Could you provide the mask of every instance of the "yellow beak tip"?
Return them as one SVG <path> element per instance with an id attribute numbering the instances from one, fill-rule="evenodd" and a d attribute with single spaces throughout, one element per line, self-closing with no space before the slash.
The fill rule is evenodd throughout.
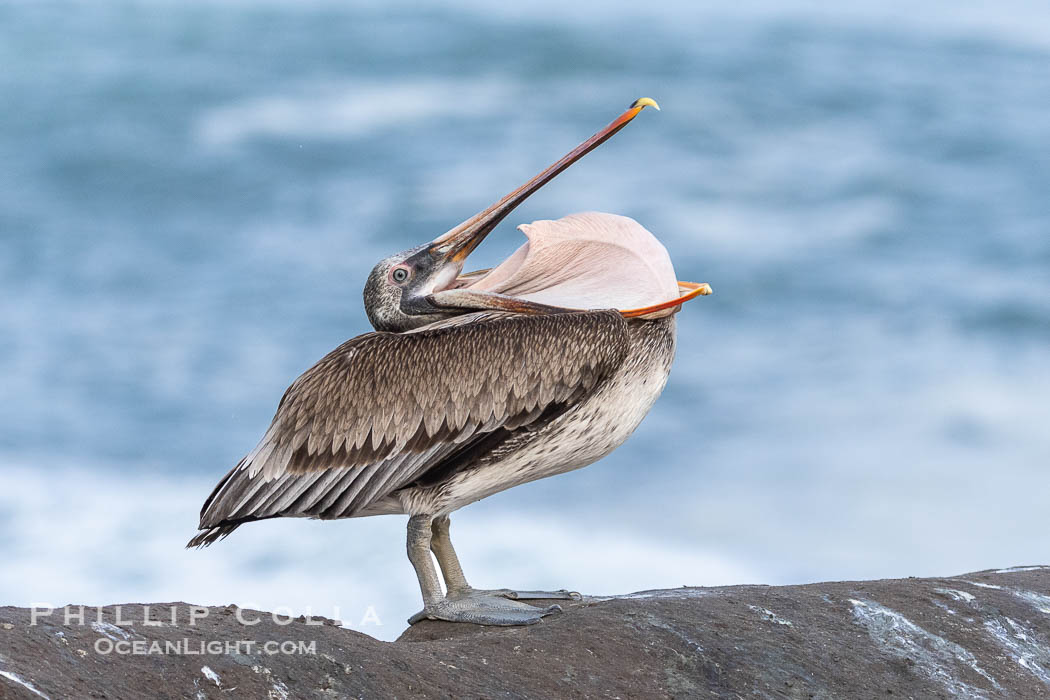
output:
<path id="1" fill-rule="evenodd" d="M 660 111 L 660 108 L 657 102 L 651 98 L 644 97 L 638 99 L 632 104 L 630 108 L 633 109 L 637 108 L 640 109 L 646 106 L 652 106 L 655 110 Z"/>

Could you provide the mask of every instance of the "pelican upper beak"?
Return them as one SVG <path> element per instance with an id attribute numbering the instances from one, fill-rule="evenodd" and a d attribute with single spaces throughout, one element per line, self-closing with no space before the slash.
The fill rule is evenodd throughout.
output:
<path id="1" fill-rule="evenodd" d="M 644 107 L 649 106 L 659 110 L 658 104 L 650 98 L 639 98 L 625 112 L 563 157 L 530 180 L 489 207 L 432 241 L 427 249 L 436 261 L 456 264 L 460 270 L 466 258 L 503 219 L 530 196 L 575 162 L 615 134 L 634 118 Z"/>

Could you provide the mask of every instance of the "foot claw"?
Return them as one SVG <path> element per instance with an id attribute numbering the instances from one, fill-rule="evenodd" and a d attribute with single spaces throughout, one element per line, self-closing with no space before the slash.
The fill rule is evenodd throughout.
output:
<path id="1" fill-rule="evenodd" d="M 582 600 L 581 594 L 577 592 L 571 592 L 565 589 L 554 591 L 521 591 L 505 589 L 497 592 L 493 591 L 507 598 L 515 600 L 572 600 L 577 601 Z"/>

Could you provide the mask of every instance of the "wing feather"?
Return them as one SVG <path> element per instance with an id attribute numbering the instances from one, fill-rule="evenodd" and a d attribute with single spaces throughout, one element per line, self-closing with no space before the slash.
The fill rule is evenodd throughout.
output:
<path id="1" fill-rule="evenodd" d="M 300 376 L 283 395 L 272 423 L 257 446 L 218 484 L 201 511 L 201 533 L 190 544 L 207 544 L 228 533 L 238 522 L 283 516 L 332 518 L 353 516 L 493 433 L 518 429 L 540 419 L 553 407 L 569 405 L 618 368 L 626 353 L 626 321 L 614 310 L 533 316 L 486 312 L 465 315 L 406 333 L 369 333 L 347 341 Z"/>

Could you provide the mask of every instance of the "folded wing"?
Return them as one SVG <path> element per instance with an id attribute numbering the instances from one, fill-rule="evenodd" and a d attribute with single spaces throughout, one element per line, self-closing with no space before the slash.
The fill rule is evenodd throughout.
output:
<path id="1" fill-rule="evenodd" d="M 627 352 L 626 322 L 615 310 L 528 316 L 488 312 L 461 316 L 407 333 L 369 333 L 347 341 L 300 376 L 284 394 L 271 425 L 258 445 L 218 484 L 201 511 L 200 532 L 188 546 L 208 545 L 245 522 L 274 517 L 345 518 L 360 514 L 377 501 L 434 473 L 449 473 L 458 458 L 476 457 L 479 449 L 493 449 L 502 437 L 563 412 L 589 393 L 621 364 Z"/>

